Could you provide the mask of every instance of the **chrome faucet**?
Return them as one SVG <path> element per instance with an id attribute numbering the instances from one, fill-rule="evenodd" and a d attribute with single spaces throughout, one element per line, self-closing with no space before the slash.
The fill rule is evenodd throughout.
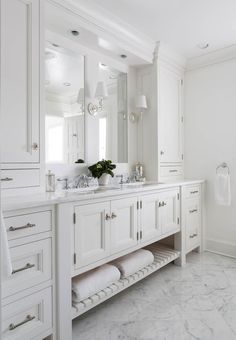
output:
<path id="1" fill-rule="evenodd" d="M 66 178 L 58 178 L 57 181 L 60 182 L 65 182 L 65 186 L 62 188 L 67 190 L 68 188 L 68 178 L 64 177 Z"/>
<path id="2" fill-rule="evenodd" d="M 124 175 L 122 174 L 120 175 L 116 175 L 116 178 L 120 178 L 120 180 L 119 184 L 124 184 L 124 179 L 123 181 Z"/>

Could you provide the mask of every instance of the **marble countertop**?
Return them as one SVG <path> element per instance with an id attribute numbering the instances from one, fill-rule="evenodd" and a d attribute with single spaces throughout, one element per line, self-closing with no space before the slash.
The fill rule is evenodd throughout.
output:
<path id="1" fill-rule="evenodd" d="M 6 197 L 2 197 L 2 210 L 5 211 L 28 208 L 72 202 L 76 202 L 97 199 L 106 197 L 106 198 L 123 195 L 141 193 L 149 191 L 158 190 L 187 185 L 203 183 L 205 180 L 184 180 L 168 183 L 147 182 L 143 184 L 129 185 L 123 185 L 108 187 L 98 187 L 88 191 L 86 190 L 63 190 L 52 193 L 41 192 L 32 194 L 12 196 Z"/>

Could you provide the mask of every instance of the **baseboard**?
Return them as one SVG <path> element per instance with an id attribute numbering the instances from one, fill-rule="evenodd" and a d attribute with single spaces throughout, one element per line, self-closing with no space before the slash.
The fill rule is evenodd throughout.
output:
<path id="1" fill-rule="evenodd" d="M 236 258 L 236 244 L 227 242 L 224 242 L 212 239 L 206 239 L 205 246 L 205 250 L 207 251 L 216 253 L 222 255 L 231 257 Z"/>

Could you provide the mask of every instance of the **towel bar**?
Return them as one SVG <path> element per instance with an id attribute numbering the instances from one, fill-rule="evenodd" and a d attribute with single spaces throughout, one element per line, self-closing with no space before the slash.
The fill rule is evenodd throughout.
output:
<path id="1" fill-rule="evenodd" d="M 225 169 L 227 169 L 228 173 L 229 174 L 230 174 L 229 165 L 228 167 L 227 163 L 224 162 L 222 163 L 221 164 L 217 166 L 216 171 L 217 174 L 218 172 L 218 170 L 222 168 Z"/>

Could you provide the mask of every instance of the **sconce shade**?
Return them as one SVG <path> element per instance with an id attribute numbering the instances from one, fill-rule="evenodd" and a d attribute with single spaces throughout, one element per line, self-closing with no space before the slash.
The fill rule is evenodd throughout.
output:
<path id="1" fill-rule="evenodd" d="M 84 88 L 80 88 L 78 93 L 77 100 L 78 105 L 79 104 L 83 104 L 84 102 Z"/>
<path id="2" fill-rule="evenodd" d="M 97 84 L 95 95 L 96 98 L 104 98 L 108 97 L 108 93 L 107 88 L 104 82 L 103 81 L 99 81 Z"/>
<path id="3" fill-rule="evenodd" d="M 139 95 L 138 97 L 137 95 L 136 102 L 136 107 L 142 109 L 146 109 L 147 107 L 147 103 L 146 96 L 144 95 Z"/>

